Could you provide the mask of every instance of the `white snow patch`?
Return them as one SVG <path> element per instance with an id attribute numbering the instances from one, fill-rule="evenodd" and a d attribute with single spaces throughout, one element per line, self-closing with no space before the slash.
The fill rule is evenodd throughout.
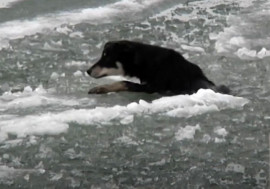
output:
<path id="1" fill-rule="evenodd" d="M 197 126 L 187 126 L 183 128 L 181 128 L 176 132 L 175 136 L 176 140 L 180 141 L 186 139 L 194 139 L 194 136 L 196 131 L 201 129 L 199 125 L 195 125 Z"/>

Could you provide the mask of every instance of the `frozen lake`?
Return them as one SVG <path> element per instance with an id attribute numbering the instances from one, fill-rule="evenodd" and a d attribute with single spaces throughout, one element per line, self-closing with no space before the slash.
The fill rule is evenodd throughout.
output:
<path id="1" fill-rule="evenodd" d="M 250 188 L 263 189 L 269 186 L 270 83 L 270 27 L 270 2 L 258 0 L 203 0 L 199 1 L 155 0 L 67 0 L 1 0 L 0 7 L 0 188 L 80 188 L 103 189 L 122 188 L 126 189 L 141 188 L 176 188 Z M 189 60 L 199 65 L 211 81 L 229 86 L 232 91 L 232 95 L 224 95 L 208 90 L 199 90 L 196 94 L 165 97 L 155 94 L 133 93 L 125 92 L 100 95 L 87 95 L 88 90 L 97 85 L 114 82 L 119 77 L 113 77 L 96 80 L 87 75 L 86 70 L 98 60 L 106 41 L 121 39 L 134 40 L 175 49 L 180 52 Z"/>

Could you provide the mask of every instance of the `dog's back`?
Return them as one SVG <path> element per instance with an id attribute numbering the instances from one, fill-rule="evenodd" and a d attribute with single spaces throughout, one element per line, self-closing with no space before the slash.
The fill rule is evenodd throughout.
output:
<path id="1" fill-rule="evenodd" d="M 90 75 L 97 78 L 114 74 L 120 74 L 127 76 L 136 77 L 140 79 L 141 83 L 140 85 L 125 82 L 114 86 L 109 89 L 115 89 L 115 86 L 121 86 L 121 89 L 117 87 L 117 91 L 125 90 L 141 92 L 147 92 L 151 93 L 154 92 L 165 93 L 168 91 L 175 94 L 191 94 L 202 88 L 209 88 L 219 92 L 227 93 L 229 91 L 227 87 L 223 86 L 216 87 L 215 84 L 206 77 L 200 67 L 188 61 L 179 53 L 171 49 L 148 44 L 144 44 L 139 42 L 129 41 L 123 40 L 125 41 L 120 41 L 108 42 L 105 46 L 100 60 L 91 68 L 87 71 Z"/>

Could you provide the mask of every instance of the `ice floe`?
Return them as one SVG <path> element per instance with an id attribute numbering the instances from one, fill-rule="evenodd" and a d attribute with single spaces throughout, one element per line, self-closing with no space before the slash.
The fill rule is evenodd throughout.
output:
<path id="1" fill-rule="evenodd" d="M 116 105 L 111 107 L 99 107 L 88 109 L 71 109 L 60 112 L 55 112 L 41 113 L 36 115 L 20 116 L 16 116 L 10 117 L 7 115 L 6 119 L 0 120 L 0 141 L 3 141 L 7 139 L 9 133 L 15 134 L 19 137 L 24 137 L 28 135 L 40 135 L 49 134 L 56 135 L 67 131 L 71 122 L 75 122 L 82 125 L 94 125 L 129 124 L 133 122 L 136 116 L 147 116 L 152 115 L 176 117 L 189 117 L 194 116 L 208 112 L 217 111 L 230 108 L 235 109 L 241 109 L 249 101 L 244 98 L 221 94 L 210 90 L 201 89 L 196 94 L 190 95 L 181 95 L 169 97 L 163 97 L 149 103 L 143 100 L 138 102 L 133 102 L 125 106 Z M 34 95 L 25 97 L 21 96 L 24 100 L 20 99 L 15 99 L 22 103 L 19 103 L 22 108 L 37 105 L 41 105 L 43 102 L 42 98 L 35 94 L 35 91 L 30 92 Z M 73 104 L 74 100 L 56 99 L 46 99 L 48 103 L 62 103 Z M 2 105 L 2 108 L 7 108 L 14 107 L 18 102 L 11 101 Z"/>

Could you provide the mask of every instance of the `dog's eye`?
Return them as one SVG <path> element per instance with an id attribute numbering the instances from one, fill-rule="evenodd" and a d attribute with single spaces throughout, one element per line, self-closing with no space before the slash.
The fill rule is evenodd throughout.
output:
<path id="1" fill-rule="evenodd" d="M 107 54 L 105 53 L 103 53 L 104 58 Z"/>

